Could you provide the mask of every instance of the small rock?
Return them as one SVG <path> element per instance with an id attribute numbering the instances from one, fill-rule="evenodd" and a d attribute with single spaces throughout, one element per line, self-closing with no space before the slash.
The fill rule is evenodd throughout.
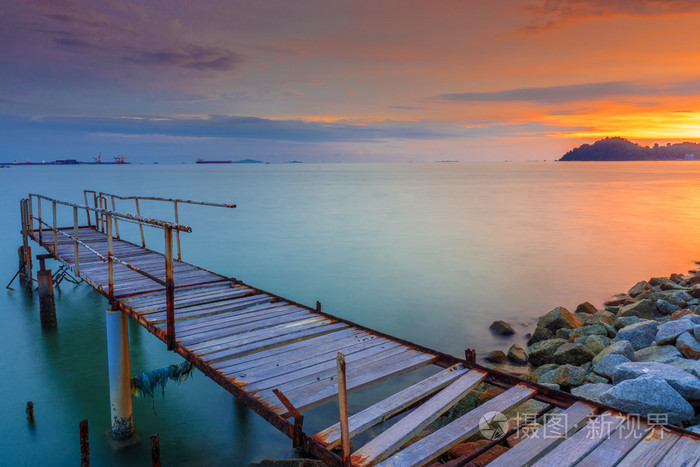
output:
<path id="1" fill-rule="evenodd" d="M 694 415 L 694 411 L 691 405 L 672 387 L 663 379 L 655 375 L 645 375 L 634 379 L 622 381 L 600 395 L 601 402 L 621 410 L 646 416 L 660 413 L 667 414 L 669 423 L 678 423 L 691 419 Z"/>
<path id="2" fill-rule="evenodd" d="M 567 342 L 563 339 L 559 339 L 555 338 L 538 342 L 529 347 L 528 361 L 535 366 L 540 366 L 549 363 L 554 363 L 553 354 L 560 346 Z"/>
<path id="3" fill-rule="evenodd" d="M 611 381 L 609 379 L 599 375 L 593 372 L 592 372 L 587 375 L 586 380 L 587 383 L 598 384 L 607 384 Z"/>
<path id="4" fill-rule="evenodd" d="M 658 345 L 670 344 L 674 344 L 678 336 L 692 328 L 694 324 L 688 320 L 678 320 L 665 323 L 659 327 L 654 340 Z"/>
<path id="5" fill-rule="evenodd" d="M 577 309 L 576 307 L 575 313 L 584 313 L 590 315 L 596 314 L 598 310 L 590 303 L 589 302 L 585 302 L 583 303 L 578 305 Z"/>
<path id="6" fill-rule="evenodd" d="M 600 360 L 607 355 L 612 354 L 618 354 L 623 355 L 629 359 L 632 360 L 634 357 L 635 350 L 629 342 L 624 340 L 620 340 L 615 342 L 611 345 L 606 348 L 597 355 L 592 361 L 593 365 L 597 364 Z"/>
<path id="7" fill-rule="evenodd" d="M 550 389 L 561 390 L 561 388 L 558 384 L 548 383 L 538 383 L 542 386 L 546 387 Z"/>
<path id="8" fill-rule="evenodd" d="M 555 336 L 557 338 L 561 338 L 567 340 L 569 340 L 574 333 L 581 333 L 579 332 L 583 329 L 582 328 L 572 329 L 563 328 L 556 331 Z"/>
<path id="9" fill-rule="evenodd" d="M 582 322 L 584 325 L 588 325 L 603 324 L 613 325 L 615 318 L 615 314 L 609 311 L 604 310 L 595 314 L 587 316 Z"/>
<path id="10" fill-rule="evenodd" d="M 543 327 L 537 326 L 535 330 L 527 342 L 529 346 L 541 341 L 552 339 L 555 337 L 554 332 L 548 329 Z"/>
<path id="11" fill-rule="evenodd" d="M 669 276 L 669 279 L 673 282 L 677 284 L 680 284 L 685 281 L 685 277 L 683 275 L 675 273 L 674 273 Z"/>
<path id="12" fill-rule="evenodd" d="M 653 287 L 646 281 L 640 281 L 631 288 L 628 293 L 631 297 L 635 297 L 640 294 L 646 291 L 650 291 Z"/>
<path id="13" fill-rule="evenodd" d="M 627 305 L 635 302 L 635 299 L 626 294 L 617 294 L 614 298 L 607 300 L 609 301 L 604 302 L 604 306 L 614 306 Z"/>
<path id="14" fill-rule="evenodd" d="M 609 345 L 611 340 L 607 336 L 595 335 L 591 335 L 583 338 L 583 345 L 591 351 L 595 355 L 599 354 L 602 351 Z"/>
<path id="15" fill-rule="evenodd" d="M 485 360 L 486 360 L 493 363 L 503 363 L 507 362 L 507 357 L 505 353 L 503 351 L 499 350 L 495 350 L 491 351 L 486 355 Z"/>
<path id="16" fill-rule="evenodd" d="M 510 325 L 504 321 L 499 320 L 492 323 L 489 328 L 494 334 L 506 336 L 507 335 L 511 335 L 515 333 L 511 325 Z"/>
<path id="17" fill-rule="evenodd" d="M 635 316 L 626 316 L 624 317 L 617 317 L 613 324 L 615 328 L 620 329 L 627 326 L 643 321 L 644 320 Z"/>
<path id="18" fill-rule="evenodd" d="M 549 312 L 541 318 L 539 320 L 537 326 L 546 328 L 555 333 L 557 329 L 566 328 L 577 328 L 583 326 L 579 319 L 564 307 L 557 307 Z"/>
<path id="19" fill-rule="evenodd" d="M 624 327 L 617 332 L 616 340 L 626 340 L 637 350 L 649 346 L 653 342 L 660 323 L 654 321 L 648 320 Z"/>
<path id="20" fill-rule="evenodd" d="M 669 363 L 679 358 L 682 358 L 682 355 L 676 347 L 672 345 L 658 345 L 656 346 L 652 346 L 638 350 L 634 354 L 633 361 L 642 362 L 650 362 Z"/>
<path id="21" fill-rule="evenodd" d="M 700 342 L 696 339 L 694 335 L 689 332 L 685 332 L 678 337 L 676 343 L 676 347 L 685 358 L 698 360 L 700 357 Z"/>
<path id="22" fill-rule="evenodd" d="M 476 402 L 477 406 L 482 404 L 487 401 L 492 399 L 506 391 L 502 388 L 496 387 L 489 387 L 482 391 L 479 395 Z"/>
<path id="23" fill-rule="evenodd" d="M 571 393 L 576 396 L 581 397 L 601 404 L 600 395 L 604 392 L 608 391 L 613 386 L 610 384 L 600 383 L 596 384 L 592 383 L 588 383 L 571 389 Z"/>
<path id="24" fill-rule="evenodd" d="M 622 307 L 617 314 L 618 317 L 635 316 L 639 318 L 652 319 L 658 316 L 659 314 L 655 301 L 650 299 L 645 299 Z"/>
<path id="25" fill-rule="evenodd" d="M 507 359 L 515 363 L 521 364 L 525 364 L 529 361 L 527 359 L 527 355 L 524 350 L 524 349 L 517 344 L 513 344 L 509 349 L 507 355 Z"/>
<path id="26" fill-rule="evenodd" d="M 628 358 L 623 355 L 617 354 L 609 354 L 604 357 L 594 366 L 593 371 L 598 374 L 607 378 L 612 379 L 616 369 L 619 365 L 623 363 L 630 362 Z"/>
<path id="27" fill-rule="evenodd" d="M 653 362 L 629 362 L 618 365 L 613 375 L 613 382 L 616 384 L 625 380 L 637 378 L 643 375 L 655 375 L 661 377 L 685 398 L 689 400 L 700 400 L 700 379 L 686 372 L 668 364 Z"/>
<path id="28" fill-rule="evenodd" d="M 538 383 L 543 384 L 557 384 L 562 388 L 569 388 L 583 384 L 585 381 L 586 375 L 586 371 L 579 367 L 569 364 L 565 364 L 544 374 L 538 379 Z"/>
<path id="29" fill-rule="evenodd" d="M 558 368 L 559 365 L 552 363 L 548 364 L 545 364 L 541 366 L 540 366 L 533 371 L 533 376 L 537 379 L 543 375 L 544 374 L 554 369 Z"/>

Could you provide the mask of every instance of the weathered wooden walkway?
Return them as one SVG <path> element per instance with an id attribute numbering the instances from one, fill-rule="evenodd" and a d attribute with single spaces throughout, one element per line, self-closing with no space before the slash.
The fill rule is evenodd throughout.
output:
<path id="1" fill-rule="evenodd" d="M 316 434 L 304 433 L 301 412 L 339 398 L 337 354 L 344 354 L 347 367 L 346 384 L 348 392 L 358 390 L 426 366 L 434 368 L 433 375 L 349 417 L 348 436 L 353 437 L 383 422 L 389 427 L 362 446 L 357 446 L 349 460 L 352 465 L 422 465 L 434 460 L 455 445 L 476 434 L 493 412 L 505 412 L 532 397 L 549 404 L 546 410 L 562 409 L 541 428 L 491 463 L 500 466 L 531 465 L 559 466 L 566 465 L 696 465 L 700 460 L 699 437 L 674 427 L 651 426 L 647 421 L 631 418 L 613 409 L 531 383 L 475 364 L 472 351 L 461 359 L 392 337 L 294 302 L 230 278 L 172 258 L 172 232 L 190 231 L 187 226 L 120 213 L 106 208 L 106 198 L 113 196 L 91 192 L 98 207 L 79 206 L 36 195 L 22 202 L 23 233 L 40 244 L 59 261 L 71 268 L 74 273 L 110 299 L 112 306 L 121 309 L 191 363 L 311 453 L 332 465 L 342 465 L 341 428 L 337 423 Z M 505 389 L 501 394 L 419 440 L 416 435 L 484 381 Z M 165 255 L 145 248 L 145 239 L 141 246 L 113 236 L 117 219 L 165 229 Z M 73 208 L 69 222 L 57 227 L 56 206 Z M 45 208 L 52 207 L 52 223 L 41 215 L 41 199 Z M 78 209 L 87 214 L 87 225 L 78 226 Z M 474 454 L 450 465 L 468 465 Z"/>

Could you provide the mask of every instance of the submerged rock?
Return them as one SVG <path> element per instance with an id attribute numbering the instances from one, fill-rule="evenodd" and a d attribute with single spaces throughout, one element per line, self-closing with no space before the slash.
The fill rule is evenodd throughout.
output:
<path id="1" fill-rule="evenodd" d="M 623 328 L 618 331 L 616 338 L 616 340 L 625 340 L 629 342 L 635 350 L 647 347 L 653 342 L 660 324 L 656 321 L 647 320 Z"/>
<path id="2" fill-rule="evenodd" d="M 669 423 L 677 423 L 693 419 L 694 411 L 691 405 L 670 385 L 661 377 L 654 375 L 644 375 L 637 378 L 623 381 L 599 395 L 601 402 L 621 410 L 646 416 L 650 414 L 667 414 Z"/>
<path id="3" fill-rule="evenodd" d="M 510 325 L 504 321 L 498 320 L 492 323 L 489 328 L 492 332 L 498 335 L 511 335 L 515 333 L 511 325 Z"/>
<path id="4" fill-rule="evenodd" d="M 503 351 L 499 350 L 493 350 L 488 353 L 485 358 L 488 361 L 494 363 L 505 363 L 507 360 L 506 354 Z"/>
<path id="5" fill-rule="evenodd" d="M 517 344 L 513 344 L 509 349 L 507 353 L 507 359 L 513 362 L 520 364 L 524 364 L 528 363 L 527 355 L 523 348 Z"/>

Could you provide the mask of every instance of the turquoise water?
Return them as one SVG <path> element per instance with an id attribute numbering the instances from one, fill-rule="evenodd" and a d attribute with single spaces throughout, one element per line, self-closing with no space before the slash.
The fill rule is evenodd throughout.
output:
<path id="1" fill-rule="evenodd" d="M 237 210 L 181 206 L 180 221 L 193 227 L 193 232 L 182 236 L 183 259 L 311 306 L 319 299 L 325 311 L 457 356 L 467 347 L 485 351 L 523 341 L 537 316 L 560 304 L 570 308 L 587 299 L 598 306 L 611 294 L 624 291 L 640 279 L 689 270 L 700 255 L 700 163 L 672 162 L 668 163 L 492 163 L 374 164 L 54 166 L 0 168 L 0 219 L 0 277 L 3 287 L 15 272 L 20 241 L 18 200 L 31 191 L 81 203 L 83 188 L 112 192 L 238 203 Z M 180 385 L 169 385 L 164 400 L 134 402 L 135 426 L 144 442 L 115 453 L 103 437 L 110 425 L 104 318 L 107 300 L 88 287 L 65 284 L 56 296 L 59 328 L 42 332 L 38 319 L 38 299 L 30 300 L 18 291 L 0 290 L 0 365 L 5 371 L 0 388 L 0 463 L 6 465 L 74 465 L 79 461 L 78 422 L 89 418 L 93 465 L 150 465 L 149 434 L 159 431 L 164 465 L 244 465 L 265 457 L 292 457 L 291 441 L 200 373 Z M 146 331 L 130 323 L 132 374 L 182 361 Z M 519 333 L 511 339 L 494 338 L 487 327 L 495 318 L 512 322 Z M 145 202 L 142 215 L 173 219 L 172 208 Z M 30 399 L 35 403 L 36 423 L 30 427 L 23 410 Z M 150 247 L 162 249 L 161 231 L 154 231 L 147 238 Z M 125 202 L 116 209 L 133 212 L 133 206 Z M 123 236 L 137 233 L 120 224 Z M 332 417 L 332 407 L 316 413 Z M 325 426 L 312 420 L 308 430 Z M 69 220 L 68 209 L 58 214 Z"/>

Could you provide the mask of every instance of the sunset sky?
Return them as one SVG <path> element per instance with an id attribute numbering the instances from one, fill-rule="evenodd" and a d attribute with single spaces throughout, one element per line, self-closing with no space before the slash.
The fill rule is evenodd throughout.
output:
<path id="1" fill-rule="evenodd" d="M 643 144 L 700 140 L 700 1 L 629 0 L 446 0 L 442 1 L 386 0 L 358 1 L 314 0 L 207 1 L 167 0 L 78 2 L 73 0 L 0 0 L 0 161 L 72 158 L 89 160 L 101 150 L 104 158 L 123 153 L 130 161 L 193 162 L 196 158 L 325 161 L 513 160 L 556 159 L 573 146 L 608 136 L 622 136 Z"/>

